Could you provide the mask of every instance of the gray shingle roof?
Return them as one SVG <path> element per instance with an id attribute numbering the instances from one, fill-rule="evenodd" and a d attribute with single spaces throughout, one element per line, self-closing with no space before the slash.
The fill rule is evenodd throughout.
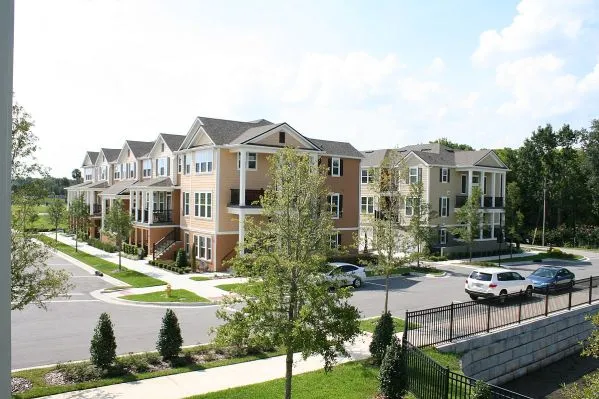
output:
<path id="1" fill-rule="evenodd" d="M 109 187 L 100 194 L 103 196 L 112 195 L 112 196 L 121 194 L 122 193 L 127 190 L 130 186 L 134 184 L 136 182 L 133 180 L 123 180 L 115 183 L 111 186 Z"/>
<path id="2" fill-rule="evenodd" d="M 380 149 L 378 150 L 371 150 L 362 152 L 364 159 L 361 165 L 363 167 L 376 167 L 382 164 L 383 161 L 387 154 L 390 149 Z"/>
<path id="3" fill-rule="evenodd" d="M 308 138 L 312 142 L 316 145 L 322 150 L 328 154 L 348 157 L 363 158 L 363 154 L 353 147 L 350 143 L 346 142 L 341 142 Z"/>
<path id="4" fill-rule="evenodd" d="M 81 188 L 85 188 L 90 185 L 91 185 L 92 182 L 88 181 L 86 182 L 85 182 L 69 186 L 70 187 L 66 187 L 66 190 L 71 190 Z"/>
<path id="5" fill-rule="evenodd" d="M 109 163 L 111 162 L 115 162 L 117 159 L 121 151 L 121 149 L 116 149 L 102 148 L 101 150 Z"/>
<path id="6" fill-rule="evenodd" d="M 276 128 L 282 125 L 282 124 L 272 124 L 264 125 L 256 127 L 253 127 L 247 130 L 231 142 L 231 144 L 241 144 L 257 136 Z"/>
<path id="7" fill-rule="evenodd" d="M 198 117 L 200 120 L 204 129 L 216 145 L 222 145 L 231 143 L 243 133 L 252 128 L 267 125 L 272 125 L 272 122 L 262 119 L 250 122 L 244 122 L 212 118 L 202 117 Z"/>
<path id="8" fill-rule="evenodd" d="M 86 151 L 86 155 L 89 156 L 90 160 L 93 166 L 95 163 L 99 154 L 99 152 Z M 83 164 L 82 165 L 83 167 Z"/>
<path id="9" fill-rule="evenodd" d="M 171 151 L 177 151 L 180 147 L 186 136 L 185 135 L 181 135 L 171 134 L 161 133 L 160 135 L 163 139 L 164 141 Z"/>
<path id="10" fill-rule="evenodd" d="M 455 151 L 455 165 L 473 165 L 479 161 L 484 157 L 492 151 L 490 150 L 480 150 L 476 151 Z"/>
<path id="11" fill-rule="evenodd" d="M 139 158 L 144 156 L 150 152 L 155 142 L 153 141 L 147 142 L 127 140 L 126 142 L 136 158 Z"/>
<path id="12" fill-rule="evenodd" d="M 172 187 L 174 186 L 170 177 L 159 177 L 157 178 L 153 178 L 135 182 L 131 187 L 139 188 L 162 187 Z"/>

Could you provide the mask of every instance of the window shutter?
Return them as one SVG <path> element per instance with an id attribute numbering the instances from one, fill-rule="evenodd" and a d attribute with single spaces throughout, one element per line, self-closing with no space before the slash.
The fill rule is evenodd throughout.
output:
<path id="1" fill-rule="evenodd" d="M 155 160 L 156 168 L 155 166 L 155 171 L 154 175 L 158 176 L 159 166 L 159 160 L 157 159 Z"/>
<path id="2" fill-rule="evenodd" d="M 450 210 L 450 199 L 451 198 L 447 197 L 447 216 L 451 215 L 450 214 L 449 212 Z"/>
<path id="3" fill-rule="evenodd" d="M 438 241 L 440 245 L 441 243 L 441 235 L 442 233 L 440 228 L 438 231 Z"/>
<path id="4" fill-rule="evenodd" d="M 447 182 L 450 183 L 450 170 L 452 169 L 448 168 L 447 169 Z"/>
<path id="5" fill-rule="evenodd" d="M 341 233 L 337 233 L 337 237 L 336 235 L 337 241 L 337 247 L 340 247 L 341 245 Z"/>
<path id="6" fill-rule="evenodd" d="M 442 176 L 443 168 L 440 168 L 439 181 L 442 182 Z"/>
<path id="7" fill-rule="evenodd" d="M 442 214 L 442 198 L 439 198 L 439 216 L 443 215 Z"/>
<path id="8" fill-rule="evenodd" d="M 408 184 L 410 183 L 410 169 L 407 169 L 405 179 L 405 183 Z"/>
<path id="9" fill-rule="evenodd" d="M 167 165 L 166 170 L 167 168 L 167 175 L 170 176 L 170 168 L 171 166 L 170 161 L 170 157 L 167 157 L 167 162 L 166 160 Z"/>
<path id="10" fill-rule="evenodd" d="M 318 157 L 318 159 L 317 163 L 319 167 L 321 166 L 322 162 L 322 158 L 320 157 Z"/>
<path id="11" fill-rule="evenodd" d="M 340 176 L 343 176 L 343 159 L 340 159 Z"/>
<path id="12" fill-rule="evenodd" d="M 418 181 L 419 183 L 422 182 L 422 168 L 418 168 Z"/>
<path id="13" fill-rule="evenodd" d="M 343 212 L 343 195 L 339 195 L 339 218 L 342 218 Z"/>
<path id="14" fill-rule="evenodd" d="M 330 175 L 332 174 L 332 158 L 328 158 L 328 165 L 327 174 Z"/>

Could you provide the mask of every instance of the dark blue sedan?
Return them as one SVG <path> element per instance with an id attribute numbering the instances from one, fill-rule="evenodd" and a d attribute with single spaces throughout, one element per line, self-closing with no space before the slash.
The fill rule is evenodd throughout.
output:
<path id="1" fill-rule="evenodd" d="M 544 292 L 569 288 L 574 285 L 575 275 L 566 268 L 555 266 L 542 266 L 536 270 L 527 278 L 532 281 L 534 290 Z"/>

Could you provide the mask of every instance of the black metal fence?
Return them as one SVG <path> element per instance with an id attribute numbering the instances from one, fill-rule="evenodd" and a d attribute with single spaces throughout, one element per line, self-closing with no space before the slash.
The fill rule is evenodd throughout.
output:
<path id="1" fill-rule="evenodd" d="M 524 292 L 499 297 L 458 303 L 406 313 L 406 324 L 419 327 L 407 332 L 407 340 L 412 344 L 418 347 L 440 344 L 482 333 L 486 333 L 499 328 L 517 324 L 527 320 L 548 315 L 559 311 L 568 310 L 574 307 L 599 301 L 599 276 L 574 281 L 573 285 L 561 290 L 549 290 L 543 293 L 534 292 L 528 296 Z"/>
<path id="2" fill-rule="evenodd" d="M 452 371 L 448 368 L 442 366 L 419 349 L 408 342 L 404 339 L 403 346 L 406 366 L 408 385 L 408 390 L 414 394 L 418 399 L 469 399 L 473 393 L 477 380 Z M 488 384 L 491 390 L 493 399 L 531 399 L 531 398 L 494 385 Z"/>

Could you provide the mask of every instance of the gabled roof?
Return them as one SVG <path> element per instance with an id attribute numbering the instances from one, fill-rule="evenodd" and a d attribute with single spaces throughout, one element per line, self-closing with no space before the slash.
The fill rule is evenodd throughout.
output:
<path id="1" fill-rule="evenodd" d="M 171 151 L 175 151 L 179 150 L 180 147 L 184 140 L 186 136 L 185 135 L 181 135 L 171 134 L 161 133 L 160 136 L 164 141 Z"/>
<path id="2" fill-rule="evenodd" d="M 88 157 L 90 159 L 90 163 L 93 165 L 95 165 L 95 163 L 99 154 L 99 152 L 97 152 L 87 151 L 83 162 L 82 163 L 82 167 L 85 166 L 85 161 Z"/>
<path id="3" fill-rule="evenodd" d="M 328 154 L 333 155 L 344 157 L 363 158 L 363 154 L 360 152 L 348 142 L 343 142 L 324 140 L 309 138 L 309 140 L 319 147 L 323 151 Z"/>
<path id="4" fill-rule="evenodd" d="M 232 141 L 231 140 L 231 144 L 241 144 L 246 142 L 256 137 L 274 129 L 284 124 L 282 123 L 278 124 L 271 124 L 254 127 L 248 129 Z"/>
<path id="5" fill-rule="evenodd" d="M 272 122 L 262 119 L 256 121 L 246 122 L 228 120 L 203 117 L 198 117 L 204 130 L 216 145 L 230 144 L 243 133 L 252 128 L 268 125 L 273 125 Z"/>
<path id="6" fill-rule="evenodd" d="M 66 187 L 67 192 L 69 190 L 70 190 L 82 188 L 86 188 L 88 186 L 92 184 L 91 180 L 83 183 L 76 184 Z"/>
<path id="7" fill-rule="evenodd" d="M 364 159 L 361 166 L 368 168 L 380 166 L 383 162 L 387 154 L 392 149 L 381 149 L 377 150 L 370 150 L 362 152 Z"/>
<path id="8" fill-rule="evenodd" d="M 139 159 L 139 158 L 143 157 L 148 154 L 151 150 L 155 142 L 154 141 L 146 142 L 138 141 L 126 140 L 126 143 L 129 147 L 135 157 Z"/>
<path id="9" fill-rule="evenodd" d="M 121 149 L 102 148 L 101 151 L 104 155 L 107 161 L 107 162 L 111 163 L 116 161 L 120 153 Z"/>
<path id="10" fill-rule="evenodd" d="M 134 184 L 135 180 L 123 180 L 115 183 L 111 186 L 109 187 L 100 194 L 103 196 L 115 196 L 120 194 L 127 190 L 130 186 Z"/>
<path id="11" fill-rule="evenodd" d="M 145 180 L 136 182 L 131 187 L 139 188 L 162 187 L 172 187 L 174 186 L 170 177 L 159 177 L 155 178 L 147 179 Z"/>
<path id="12" fill-rule="evenodd" d="M 474 165 L 483 158 L 493 150 L 479 150 L 477 151 L 455 151 L 455 161 L 456 165 Z"/>

